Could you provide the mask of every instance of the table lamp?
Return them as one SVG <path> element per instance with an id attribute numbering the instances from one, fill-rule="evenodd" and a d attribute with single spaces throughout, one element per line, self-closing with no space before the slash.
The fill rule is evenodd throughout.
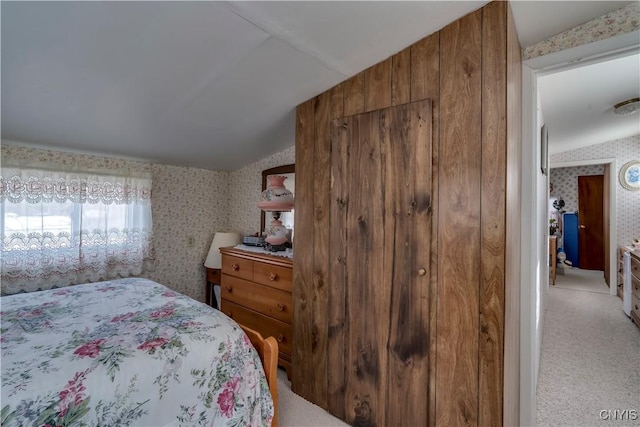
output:
<path id="1" fill-rule="evenodd" d="M 220 247 L 237 246 L 241 241 L 240 233 L 219 231 L 216 232 L 212 241 L 211 246 L 204 264 L 207 268 L 221 269 L 221 255 L 219 251 Z"/>
<path id="2" fill-rule="evenodd" d="M 268 249 L 272 251 L 286 250 L 286 245 L 289 241 L 287 228 L 282 223 L 279 219 L 281 212 L 290 211 L 294 208 L 294 197 L 291 191 L 285 187 L 284 182 L 287 178 L 286 176 L 276 175 L 267 176 L 268 186 L 261 194 L 261 198 L 257 205 L 263 211 L 272 213 L 273 219 L 270 224 L 265 227 L 265 240 L 268 245 Z"/>

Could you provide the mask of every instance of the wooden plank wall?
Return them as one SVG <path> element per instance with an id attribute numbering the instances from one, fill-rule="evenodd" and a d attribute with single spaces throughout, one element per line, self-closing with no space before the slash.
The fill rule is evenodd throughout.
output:
<path id="1" fill-rule="evenodd" d="M 356 367 L 347 355 L 367 350 L 369 322 L 377 322 L 375 330 L 398 328 L 395 308 L 385 291 L 383 280 L 376 277 L 377 262 L 390 262 L 375 253 L 353 260 L 359 247 L 348 239 L 349 228 L 358 226 L 347 213 L 349 203 L 363 207 L 369 202 L 365 198 L 348 200 L 347 188 L 352 168 L 371 171 L 372 187 L 387 188 L 381 163 L 376 158 L 382 154 L 349 145 L 356 128 L 345 132 L 337 119 L 413 101 L 431 99 L 432 111 L 431 232 L 420 249 L 430 256 L 428 302 L 428 316 L 419 327 L 428 346 L 428 374 L 421 374 L 412 387 L 422 387 L 421 402 L 429 425 L 498 425 L 517 418 L 517 349 L 517 265 L 519 241 L 508 241 L 520 232 L 516 223 L 518 194 L 519 125 L 520 57 L 508 3 L 493 2 L 299 106 L 296 117 L 296 245 L 294 261 L 294 340 L 292 390 L 355 425 L 401 425 L 414 418 L 388 408 L 407 392 L 397 380 L 400 367 L 392 362 L 379 367 L 381 379 L 391 385 L 383 402 L 375 387 L 367 385 L 369 405 L 387 405 L 385 409 L 375 408 L 373 419 L 362 415 L 368 410 L 347 392 L 360 383 Z M 359 244 L 373 248 L 380 243 L 374 233 Z M 393 313 L 390 318 L 365 318 L 365 313 Z M 346 275 L 355 270 L 358 280 Z M 357 164 L 372 155 L 373 161 Z"/>

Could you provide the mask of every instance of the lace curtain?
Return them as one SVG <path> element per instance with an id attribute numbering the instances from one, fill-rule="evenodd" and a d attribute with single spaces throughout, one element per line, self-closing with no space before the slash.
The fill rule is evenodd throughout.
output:
<path id="1" fill-rule="evenodd" d="M 153 259 L 151 207 L 151 175 L 99 171 L 55 170 L 49 165 L 39 167 L 6 164 L 3 159 L 0 195 L 2 203 L 1 221 L 2 235 L 1 283 L 3 295 L 47 289 L 75 284 L 139 275 L 146 271 Z"/>

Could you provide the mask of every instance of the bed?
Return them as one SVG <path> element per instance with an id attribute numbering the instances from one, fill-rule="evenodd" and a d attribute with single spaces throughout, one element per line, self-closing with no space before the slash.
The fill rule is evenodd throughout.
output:
<path id="1" fill-rule="evenodd" d="M 1 297 L 0 301 L 2 376 L 0 424 L 4 426 L 47 425 L 189 426 L 208 425 L 252 426 L 271 425 L 275 413 L 274 402 L 259 354 L 268 356 L 274 350 L 263 343 L 254 347 L 249 338 L 236 323 L 220 312 L 157 283 L 143 278 L 130 278 Z"/>

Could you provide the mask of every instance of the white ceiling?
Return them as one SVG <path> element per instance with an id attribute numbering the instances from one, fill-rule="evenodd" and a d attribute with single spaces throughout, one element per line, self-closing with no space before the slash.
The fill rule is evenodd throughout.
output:
<path id="1" fill-rule="evenodd" d="M 544 120 L 548 128 L 549 150 L 551 154 L 640 134 L 640 114 L 619 115 L 614 113 L 614 106 L 622 101 L 640 97 L 640 55 L 633 54 L 542 76 L 538 80 L 538 86 Z"/>
<path id="2" fill-rule="evenodd" d="M 350 2 L 3 2 L 1 6 L 2 78 L 2 140 L 151 160 L 168 164 L 232 171 L 294 144 L 294 106 L 395 53 L 462 16 L 484 5 L 487 1 Z M 571 2 L 518 1 L 512 4 L 517 31 L 523 48 L 630 3 L 603 1 Z M 550 138 L 561 133 L 550 126 Z"/>

